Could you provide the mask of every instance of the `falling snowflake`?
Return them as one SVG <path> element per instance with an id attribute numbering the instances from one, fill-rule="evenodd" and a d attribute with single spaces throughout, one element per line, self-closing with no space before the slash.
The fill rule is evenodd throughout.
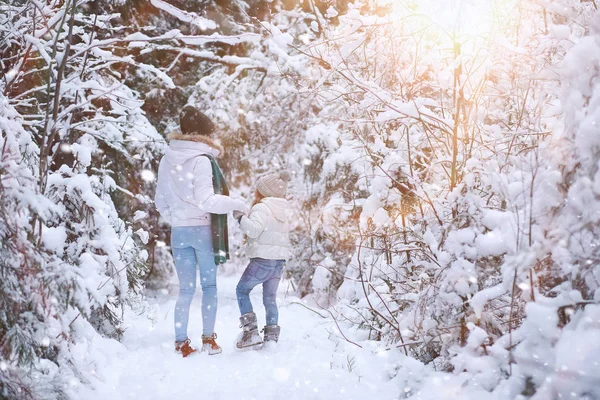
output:
<path id="1" fill-rule="evenodd" d="M 156 180 L 155 174 L 154 172 L 148 169 L 145 169 L 141 171 L 141 177 L 144 181 L 148 182 L 152 182 Z"/>

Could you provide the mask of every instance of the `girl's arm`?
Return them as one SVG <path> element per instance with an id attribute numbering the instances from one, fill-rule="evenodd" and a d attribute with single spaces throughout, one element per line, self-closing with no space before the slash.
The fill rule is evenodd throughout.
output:
<path id="1" fill-rule="evenodd" d="M 193 182 L 195 203 L 206 212 L 216 214 L 226 214 L 231 211 L 236 210 L 244 211 L 248 208 L 245 202 L 241 200 L 232 198 L 224 195 L 215 194 L 213 184 L 211 161 L 207 157 L 201 156 L 197 162 L 194 169 L 194 178 Z"/>
<path id="2" fill-rule="evenodd" d="M 242 230 L 247 236 L 251 238 L 255 238 L 259 236 L 265 229 L 268 217 L 268 210 L 266 210 L 266 206 L 261 204 L 256 204 L 252 209 L 248 216 L 242 216 L 240 222 L 240 226 Z"/>

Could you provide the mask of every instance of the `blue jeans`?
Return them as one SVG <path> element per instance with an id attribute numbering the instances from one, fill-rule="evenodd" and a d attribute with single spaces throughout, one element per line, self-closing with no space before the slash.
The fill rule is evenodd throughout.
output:
<path id="1" fill-rule="evenodd" d="M 216 274 L 217 269 L 214 260 L 214 254 L 212 242 L 212 231 L 210 226 L 184 226 L 182 227 L 173 227 L 171 233 L 171 246 L 176 270 L 179 281 L 179 295 L 175 307 L 174 320 L 176 341 L 183 341 L 187 339 L 187 330 L 190 306 L 196 289 L 196 276 L 197 266 L 199 267 L 202 292 L 202 307 L 203 335 L 213 335 L 218 302 L 217 297 Z"/>
<path id="2" fill-rule="evenodd" d="M 252 258 L 249 264 L 243 274 L 236 288 L 236 292 L 239 308 L 242 315 L 253 312 L 252 304 L 249 295 L 253 288 L 259 284 L 263 284 L 263 302 L 266 313 L 266 325 L 277 325 L 278 321 L 278 310 L 276 300 L 277 289 L 281 278 L 283 269 L 285 264 L 285 260 L 271 260 L 259 258 Z"/>

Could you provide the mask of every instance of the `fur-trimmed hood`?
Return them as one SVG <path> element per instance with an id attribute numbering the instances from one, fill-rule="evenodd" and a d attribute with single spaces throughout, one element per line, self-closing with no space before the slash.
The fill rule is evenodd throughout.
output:
<path id="1" fill-rule="evenodd" d="M 187 141 L 191 142 L 202 143 L 209 146 L 214 149 L 219 153 L 223 153 L 224 149 L 219 143 L 207 136 L 203 135 L 187 135 L 177 131 L 171 133 L 167 136 L 170 141 Z"/>
<path id="2" fill-rule="evenodd" d="M 182 165 L 188 161 L 206 154 L 216 158 L 221 153 L 214 144 L 211 145 L 204 142 L 185 140 L 179 140 L 175 139 L 170 141 L 169 146 L 165 154 L 166 159 L 174 166 L 178 165 Z"/>

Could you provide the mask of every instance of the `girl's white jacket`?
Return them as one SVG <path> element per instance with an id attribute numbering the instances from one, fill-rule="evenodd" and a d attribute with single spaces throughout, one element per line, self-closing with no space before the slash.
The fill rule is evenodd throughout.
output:
<path id="1" fill-rule="evenodd" d="M 212 169 L 210 161 L 204 154 L 217 157 L 219 153 L 217 149 L 209 145 L 210 141 L 207 139 L 202 142 L 183 140 L 172 140 L 166 152 L 159 165 L 155 202 L 157 208 L 163 218 L 173 226 L 187 226 L 210 225 L 211 221 L 210 214 L 225 214 L 234 210 L 246 211 L 248 207 L 243 201 L 214 193 L 212 178 Z"/>
<path id="2" fill-rule="evenodd" d="M 289 256 L 290 242 L 289 238 L 290 224 L 290 206 L 288 201 L 282 198 L 268 197 L 263 199 L 257 204 L 253 206 L 248 216 L 243 216 L 240 221 L 240 225 L 242 230 L 248 237 L 246 253 L 249 258 L 259 258 L 277 260 L 287 260 Z"/>

